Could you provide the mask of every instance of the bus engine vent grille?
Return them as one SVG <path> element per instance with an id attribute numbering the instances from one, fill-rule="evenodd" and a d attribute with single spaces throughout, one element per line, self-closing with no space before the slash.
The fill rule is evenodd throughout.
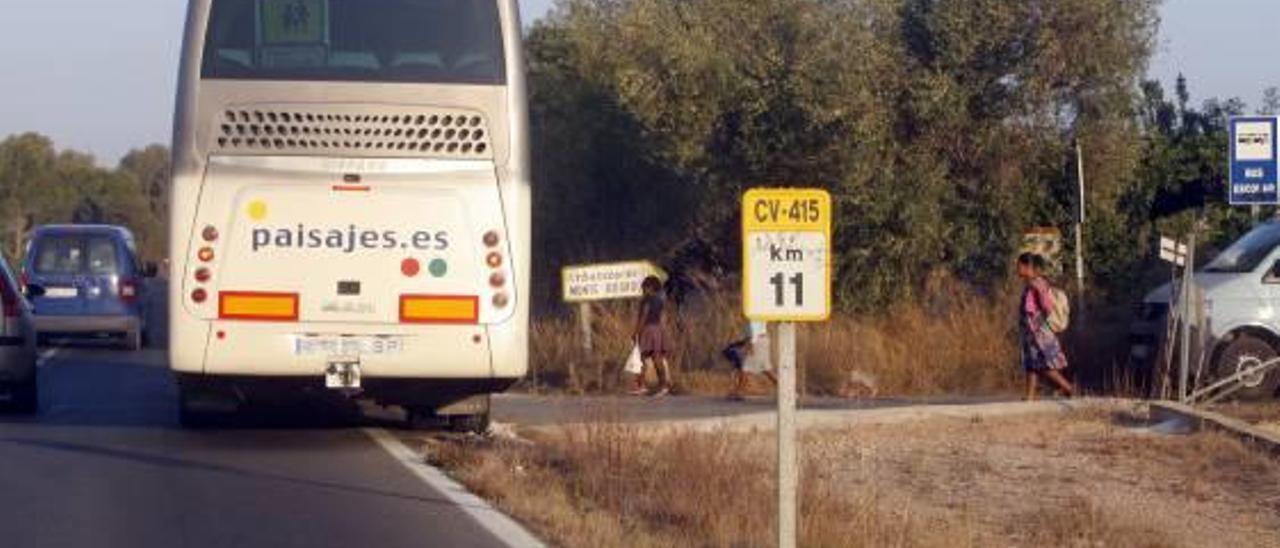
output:
<path id="1" fill-rule="evenodd" d="M 220 151 L 247 154 L 348 154 L 360 156 L 418 156 L 457 159 L 480 159 L 492 157 L 492 148 L 486 123 L 482 116 L 470 111 L 433 109 L 429 111 L 368 112 L 363 110 L 269 109 L 229 109 L 221 115 L 215 131 L 217 147 Z"/>

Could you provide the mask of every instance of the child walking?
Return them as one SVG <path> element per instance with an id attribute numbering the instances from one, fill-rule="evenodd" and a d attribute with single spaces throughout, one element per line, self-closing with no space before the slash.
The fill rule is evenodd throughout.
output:
<path id="1" fill-rule="evenodd" d="M 654 275 L 643 280 L 642 287 L 644 294 L 638 315 L 633 338 L 639 346 L 644 367 L 639 374 L 635 376 L 635 384 L 630 394 L 635 395 L 645 395 L 647 391 L 644 380 L 644 369 L 655 367 L 660 385 L 651 395 L 655 397 L 661 397 L 669 395 L 672 387 L 668 359 L 671 351 L 670 338 L 666 331 L 664 322 L 666 301 L 662 293 L 663 289 L 661 281 Z"/>
<path id="2" fill-rule="evenodd" d="M 1050 284 L 1042 274 L 1046 265 L 1044 258 L 1032 253 L 1024 253 L 1018 258 L 1017 265 L 1018 273 L 1026 285 L 1019 303 L 1019 320 L 1022 360 L 1022 364 L 1026 374 L 1026 400 L 1036 400 L 1040 378 L 1050 381 L 1065 397 L 1071 397 L 1075 389 L 1061 373 L 1067 366 L 1067 359 L 1060 341 L 1050 326 L 1048 316 L 1053 306 L 1053 297 Z"/>
<path id="3" fill-rule="evenodd" d="M 750 382 L 750 374 L 762 374 L 776 386 L 777 382 L 772 368 L 767 323 L 752 321 L 747 324 L 743 338 L 732 343 L 722 353 L 731 363 L 734 369 L 734 384 L 728 397 L 732 401 L 743 401 Z"/>

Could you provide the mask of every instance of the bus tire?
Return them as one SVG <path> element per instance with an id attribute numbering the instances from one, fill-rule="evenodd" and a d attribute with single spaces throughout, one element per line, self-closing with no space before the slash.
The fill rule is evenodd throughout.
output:
<path id="1" fill-rule="evenodd" d="M 1252 364 L 1262 363 L 1275 359 L 1280 355 L 1274 347 L 1266 341 L 1250 335 L 1241 335 L 1229 343 L 1219 354 L 1214 363 L 1214 379 L 1221 379 L 1236 373 L 1240 367 L 1246 367 Z M 1259 379 L 1254 379 L 1232 395 L 1234 400 L 1260 400 L 1274 397 L 1280 385 L 1280 370 L 1271 370 Z"/>
<path id="2" fill-rule="evenodd" d="M 478 414 L 449 416 L 449 427 L 453 432 L 462 433 L 468 433 L 481 435 L 487 434 L 491 425 L 489 413 L 482 413 Z"/>
<path id="3" fill-rule="evenodd" d="M 178 421 L 182 428 L 196 430 L 208 428 L 217 425 L 219 415 L 204 409 L 200 409 L 192 403 L 195 395 L 190 388 L 179 388 Z"/>

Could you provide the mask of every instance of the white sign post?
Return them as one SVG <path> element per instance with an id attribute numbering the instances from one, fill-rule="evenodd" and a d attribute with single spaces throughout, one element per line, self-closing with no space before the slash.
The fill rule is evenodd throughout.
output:
<path id="1" fill-rule="evenodd" d="M 641 286 L 645 277 L 652 276 L 665 280 L 667 275 L 662 269 L 647 261 L 622 262 L 568 266 L 562 269 L 562 283 L 563 301 L 570 303 L 578 303 L 622 299 L 635 299 L 644 296 Z"/>
<path id="2" fill-rule="evenodd" d="M 592 304 L 597 301 L 636 299 L 643 296 L 642 283 L 646 277 L 655 276 L 664 281 L 668 278 L 666 272 L 648 261 L 623 262 L 569 266 L 562 269 L 562 295 L 564 302 L 577 304 L 584 356 L 589 358 L 593 351 Z M 570 383 L 576 390 L 577 374 L 574 362 L 569 362 Z"/>
<path id="3" fill-rule="evenodd" d="M 777 431 L 778 453 L 778 545 L 783 548 L 795 548 L 797 539 L 798 461 L 796 447 L 796 322 L 819 322 L 829 319 L 831 308 L 831 263 L 830 254 L 832 215 L 831 198 L 825 191 L 810 189 L 758 189 L 747 192 L 742 201 L 743 253 L 743 303 L 745 315 L 752 320 L 778 322 L 778 418 Z"/>

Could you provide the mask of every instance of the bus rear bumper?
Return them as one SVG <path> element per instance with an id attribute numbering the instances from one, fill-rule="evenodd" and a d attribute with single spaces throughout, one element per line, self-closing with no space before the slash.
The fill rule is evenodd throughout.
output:
<path id="1" fill-rule="evenodd" d="M 351 393 L 340 392 L 326 388 L 324 378 L 235 376 L 228 375 L 180 374 L 176 377 L 179 385 L 185 392 L 221 397 L 227 401 L 243 403 L 265 402 L 282 403 L 327 397 L 353 398 L 372 401 L 378 404 L 422 408 L 441 409 L 476 396 L 484 396 L 505 391 L 520 380 L 513 378 L 438 379 L 404 378 L 365 378 L 359 391 Z"/>
<path id="2" fill-rule="evenodd" d="M 296 377 L 306 380 L 323 379 L 327 368 L 336 361 L 358 363 L 363 379 L 370 381 L 381 379 L 455 380 L 522 377 L 527 369 L 525 352 L 512 352 L 522 341 L 511 336 L 518 331 L 516 323 L 494 325 L 444 325 L 422 326 L 400 325 L 345 325 L 229 322 L 215 321 L 199 324 L 184 322 L 173 323 L 170 364 L 175 373 L 192 373 L 221 376 L 268 377 Z M 333 346 L 317 346 L 301 343 L 318 339 L 323 342 L 341 341 L 343 348 L 350 341 L 359 349 L 362 341 L 367 346 L 353 354 Z M 379 348 L 368 348 L 375 342 Z"/>

